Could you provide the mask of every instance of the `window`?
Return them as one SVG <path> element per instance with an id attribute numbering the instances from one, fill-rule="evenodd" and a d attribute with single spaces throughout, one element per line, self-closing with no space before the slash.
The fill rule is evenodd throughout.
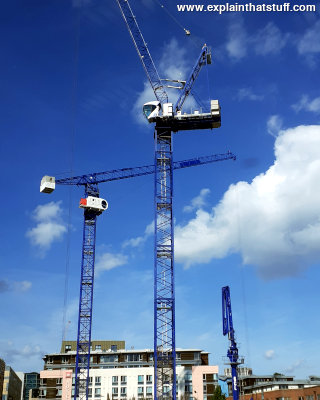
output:
<path id="1" fill-rule="evenodd" d="M 101 383 L 101 377 L 100 376 L 96 376 L 95 379 L 95 385 L 99 385 L 100 387 Z"/>
<path id="2" fill-rule="evenodd" d="M 93 379 L 93 377 L 89 377 L 89 385 L 92 385 Z"/>
<path id="3" fill-rule="evenodd" d="M 47 364 L 52 364 L 53 362 L 53 357 L 48 357 L 47 360 Z"/>
<path id="4" fill-rule="evenodd" d="M 299 400 L 304 400 L 304 397 L 303 396 L 299 396 L 298 399 Z M 318 398 L 317 400 L 319 400 Z"/>
<path id="5" fill-rule="evenodd" d="M 46 389 L 40 389 L 39 392 L 39 396 L 42 397 L 46 397 Z"/>
<path id="6" fill-rule="evenodd" d="M 127 377 L 125 376 L 121 376 L 121 384 L 126 384 L 127 382 Z"/>
<path id="7" fill-rule="evenodd" d="M 185 381 L 188 382 L 192 382 L 192 373 L 190 372 L 186 372 L 185 377 Z"/>
<path id="8" fill-rule="evenodd" d="M 113 396 L 117 396 L 118 394 L 118 388 L 117 387 L 113 387 L 112 390 L 112 394 Z"/>
<path id="9" fill-rule="evenodd" d="M 62 389 L 57 389 L 57 392 L 56 397 L 61 397 L 62 395 Z"/>
<path id="10" fill-rule="evenodd" d="M 75 389 L 73 388 L 72 388 L 72 399 L 74 396 Z"/>
<path id="11" fill-rule="evenodd" d="M 92 397 L 92 388 L 88 388 L 88 397 Z M 73 390 L 74 392 L 74 389 Z"/>
<path id="12" fill-rule="evenodd" d="M 95 345 L 95 350 L 101 350 L 101 345 Z"/>
<path id="13" fill-rule="evenodd" d="M 75 385 L 75 377 L 72 377 L 72 385 Z"/>
<path id="14" fill-rule="evenodd" d="M 194 355 L 194 360 L 200 360 L 200 352 L 195 352 Z"/>
<path id="15" fill-rule="evenodd" d="M 138 387 L 138 396 L 143 396 L 144 394 L 144 388 L 142 387 Z"/>
<path id="16" fill-rule="evenodd" d="M 69 358 L 65 356 L 62 356 L 62 364 L 68 364 L 69 360 Z"/>
<path id="17" fill-rule="evenodd" d="M 127 392 L 127 388 L 126 387 L 122 387 L 120 389 L 122 390 L 120 392 L 121 396 L 126 396 Z"/>
<path id="18" fill-rule="evenodd" d="M 101 388 L 95 388 L 95 397 L 100 397 L 101 395 Z"/>
<path id="19" fill-rule="evenodd" d="M 117 350 L 117 345 L 111 345 L 111 351 L 112 351 L 116 352 Z"/>
<path id="20" fill-rule="evenodd" d="M 112 385 L 117 385 L 118 383 L 118 376 L 112 376 Z"/>
<path id="21" fill-rule="evenodd" d="M 68 353 L 66 352 L 71 351 L 71 345 L 65 345 L 65 352 Z"/>
<path id="22" fill-rule="evenodd" d="M 104 356 L 100 356 L 100 363 L 117 362 L 118 362 L 118 355 L 102 355 Z"/>
<path id="23" fill-rule="evenodd" d="M 127 361 L 131 362 L 134 361 L 141 361 L 141 354 L 137 354 L 133 353 L 132 354 L 128 354 L 127 357 Z"/>
<path id="24" fill-rule="evenodd" d="M 150 387 L 146 387 L 146 394 L 148 395 L 152 395 L 152 386 L 148 386 Z"/>
<path id="25" fill-rule="evenodd" d="M 314 396 L 312 395 L 307 395 L 306 398 L 306 400 L 314 400 Z"/>
<path id="26" fill-rule="evenodd" d="M 146 383 L 148 384 L 152 384 L 152 375 L 147 375 L 146 378 Z M 320 400 L 320 399 L 316 399 L 319 400 Z"/>
<path id="27" fill-rule="evenodd" d="M 144 384 L 144 376 L 143 375 L 139 375 L 138 378 L 138 384 Z"/>
<path id="28" fill-rule="evenodd" d="M 179 352 L 177 353 L 176 354 L 176 360 L 181 360 L 181 353 Z"/>
<path id="29" fill-rule="evenodd" d="M 192 385 L 190 384 L 186 384 L 185 387 L 185 392 L 188 393 L 192 393 Z"/>
<path id="30" fill-rule="evenodd" d="M 155 355 L 151 354 L 149 356 L 149 361 L 153 361 L 154 360 L 154 356 Z"/>
<path id="31" fill-rule="evenodd" d="M 62 383 L 62 378 L 58 378 L 57 377 L 56 382 L 57 385 L 61 385 Z"/>

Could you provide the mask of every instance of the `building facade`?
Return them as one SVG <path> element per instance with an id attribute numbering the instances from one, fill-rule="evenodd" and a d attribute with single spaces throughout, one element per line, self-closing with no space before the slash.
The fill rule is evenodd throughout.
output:
<path id="1" fill-rule="evenodd" d="M 2 400 L 21 400 L 22 385 L 22 381 L 9 365 L 5 367 L 3 386 L 2 396 Z"/>
<path id="2" fill-rule="evenodd" d="M 2 396 L 3 390 L 4 377 L 5 371 L 5 364 L 4 359 L 3 361 L 0 357 L 0 393 Z"/>
<path id="3" fill-rule="evenodd" d="M 103 350 L 102 343 L 97 341 L 92 343 L 89 394 L 89 398 L 93 400 L 112 400 L 153 399 L 154 385 L 153 350 L 149 349 L 138 350 L 132 349 L 128 350 L 122 349 L 108 348 Z M 210 400 L 218 383 L 218 366 L 209 366 L 209 353 L 196 349 L 176 349 L 177 398 L 195 400 Z M 49 354 L 44 357 L 44 369 L 40 374 L 39 399 L 71 400 L 74 395 L 74 375 L 76 351 L 72 349 L 72 344 L 64 342 L 61 353 Z"/>
<path id="4" fill-rule="evenodd" d="M 23 391 L 23 400 L 30 400 L 30 393 L 31 389 L 39 389 L 40 381 L 40 374 L 36 372 L 29 372 L 31 373 L 26 373 L 24 374 Z"/>

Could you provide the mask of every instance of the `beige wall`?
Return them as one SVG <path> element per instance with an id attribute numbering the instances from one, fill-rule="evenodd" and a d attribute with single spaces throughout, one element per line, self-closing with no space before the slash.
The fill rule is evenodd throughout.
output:
<path id="1" fill-rule="evenodd" d="M 192 369 L 192 379 L 193 393 L 193 397 L 197 399 L 198 400 L 203 400 L 203 374 L 218 374 L 219 369 L 218 366 L 193 366 Z"/>
<path id="2" fill-rule="evenodd" d="M 70 370 L 45 370 L 40 372 L 40 378 L 43 379 L 53 379 L 62 378 L 62 396 L 61 400 L 71 400 L 72 396 L 72 371 Z"/>

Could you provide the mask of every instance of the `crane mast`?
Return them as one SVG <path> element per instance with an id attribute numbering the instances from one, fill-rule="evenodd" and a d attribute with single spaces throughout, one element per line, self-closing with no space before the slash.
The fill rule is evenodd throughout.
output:
<path id="1" fill-rule="evenodd" d="M 222 287 L 222 309 L 223 331 L 223 335 L 227 335 L 230 342 L 230 345 L 227 354 L 230 364 L 231 368 L 232 380 L 232 388 L 233 400 L 239 400 L 239 392 L 238 371 L 237 369 L 239 364 L 243 362 L 239 362 L 239 358 L 237 344 L 235 338 L 235 332 L 233 326 L 231 303 L 230 290 L 229 286 Z"/>
<path id="2" fill-rule="evenodd" d="M 155 378 L 154 387 L 154 400 L 167 399 L 176 400 L 176 365 L 175 342 L 175 292 L 174 269 L 174 236 L 173 213 L 173 160 L 172 133 L 182 130 L 210 129 L 220 127 L 221 123 L 220 108 L 218 101 L 211 100 L 210 111 L 205 113 L 182 114 L 181 107 L 189 94 L 202 66 L 211 60 L 207 46 L 202 49 L 200 56 L 187 81 L 175 106 L 168 102 L 168 97 L 164 89 L 143 37 L 131 8 L 128 0 L 117 0 L 123 17 L 158 102 L 152 101 L 143 105 L 143 111 L 149 122 L 155 124 L 154 139 L 155 161 L 155 184 L 154 191 L 155 225 L 154 264 L 154 374 Z"/>

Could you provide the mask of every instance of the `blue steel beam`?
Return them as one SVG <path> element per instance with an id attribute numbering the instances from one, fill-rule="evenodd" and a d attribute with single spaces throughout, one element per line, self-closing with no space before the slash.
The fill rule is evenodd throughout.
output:
<path id="1" fill-rule="evenodd" d="M 154 374 L 155 378 L 154 387 L 154 396 L 155 400 L 166 399 L 176 399 L 176 363 L 175 340 L 175 300 L 174 277 L 174 242 L 173 219 L 173 172 L 172 149 L 172 133 L 170 129 L 155 129 L 155 244 L 154 267 Z"/>
<path id="2" fill-rule="evenodd" d="M 222 308 L 223 330 L 223 335 L 227 335 L 230 342 L 230 345 L 227 354 L 230 362 L 232 377 L 232 386 L 233 400 L 239 400 L 239 392 L 238 375 L 237 368 L 239 364 L 238 358 L 239 360 L 238 350 L 235 338 L 235 334 L 233 326 L 232 314 L 231 303 L 230 290 L 229 286 L 227 286 L 222 288 Z"/>
<path id="3" fill-rule="evenodd" d="M 185 85 L 175 105 L 174 106 L 174 111 L 176 112 L 182 109 L 182 107 L 187 97 L 190 93 L 192 89 L 194 83 L 199 74 L 200 71 L 203 65 L 210 64 L 211 64 L 211 54 L 209 49 L 205 44 L 202 49 L 199 57 L 190 75 L 187 80 Z"/>
<path id="4" fill-rule="evenodd" d="M 62 185 L 74 185 L 79 186 L 91 184 L 92 185 L 107 182 L 141 176 L 153 174 L 155 173 L 155 164 L 137 167 L 117 169 L 113 170 L 65 178 L 56 179 L 55 183 Z M 229 151 L 224 153 L 194 158 L 173 162 L 171 167 L 174 169 L 181 169 L 189 167 L 203 165 L 215 162 L 227 160 L 236 160 L 236 156 Z"/>
<path id="5" fill-rule="evenodd" d="M 75 383 L 74 400 L 88 400 L 89 375 L 91 334 L 92 318 L 93 292 L 95 255 L 96 227 L 96 217 L 101 213 L 85 209 L 84 214 L 83 240 L 82 251 L 80 290 L 78 322 L 77 347 L 75 373 Z M 98 187 L 95 185 L 86 185 L 85 190 L 85 197 L 90 196 L 99 197 Z"/>

